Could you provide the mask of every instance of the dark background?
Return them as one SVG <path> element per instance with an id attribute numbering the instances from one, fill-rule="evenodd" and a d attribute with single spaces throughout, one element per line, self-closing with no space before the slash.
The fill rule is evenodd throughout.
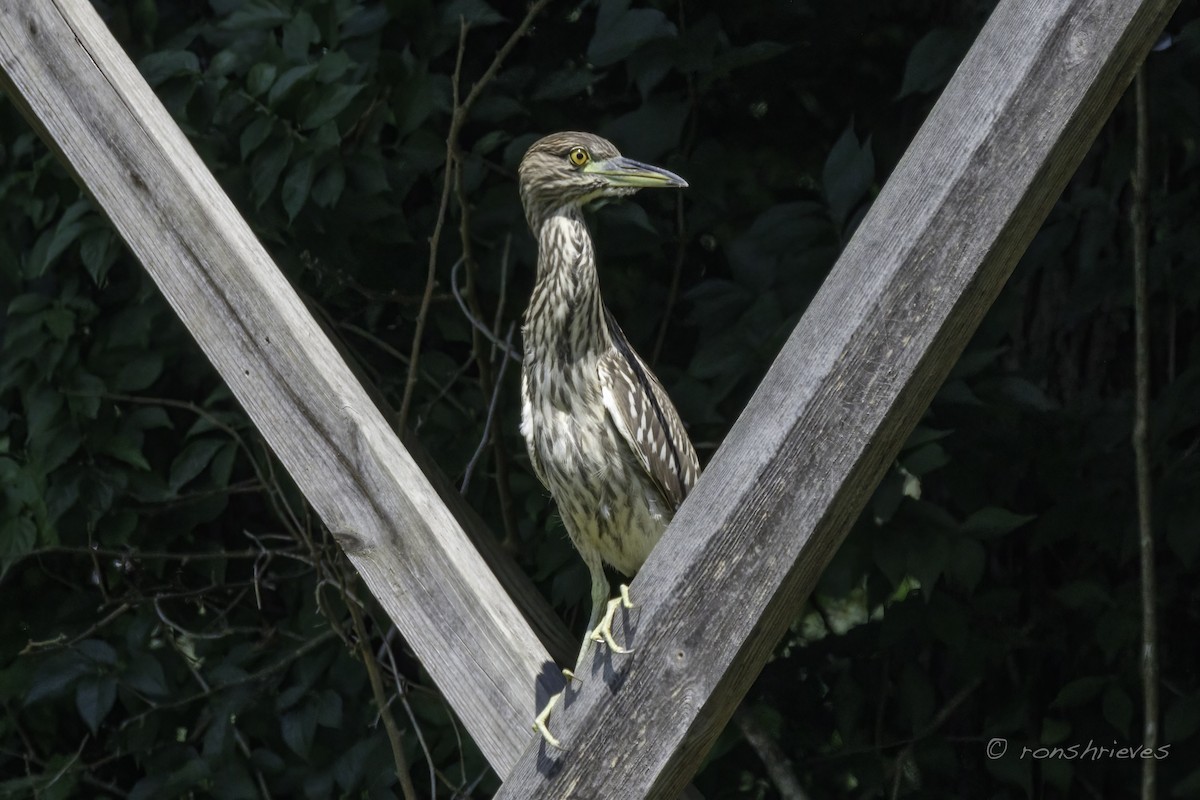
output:
<path id="1" fill-rule="evenodd" d="M 398 791 L 391 753 L 355 647 L 364 631 L 384 677 L 420 796 L 488 797 L 499 782 L 150 280 L 7 99 L 0 104 L 0 797 L 391 797 Z M 775 743 L 811 797 L 1134 797 L 1142 763 L 1113 757 L 1019 758 L 1022 746 L 1126 746 L 1141 743 L 1140 597 L 1131 424 L 1134 368 L 1129 176 L 1135 142 L 1131 93 L 1121 103 L 743 707 L 746 720 Z M 408 424 L 458 481 L 479 444 L 500 362 L 472 331 L 450 292 L 450 267 L 463 253 L 463 196 L 472 258 L 460 277 L 480 318 L 503 335 L 525 306 L 535 259 L 515 188 L 515 165 L 535 136 L 567 128 L 609 135 L 626 155 L 674 169 L 692 184 L 684 194 L 650 193 L 594 213 L 605 297 L 633 343 L 656 366 L 707 461 L 742 407 L 988 15 L 991 2 L 762 0 L 689 2 L 553 2 L 480 96 L 461 132 L 462 191 L 451 196 Z M 465 95 L 526 11 L 524 3 L 327 0 L 101 0 L 100 12 L 278 262 L 389 406 L 400 407 L 443 178 L 460 15 L 470 22 L 460 81 Z M 1171 43 L 1147 61 L 1151 166 L 1151 433 L 1161 658 L 1160 797 L 1200 796 L 1200 591 L 1200 316 L 1200 4 L 1188 0 L 1170 24 Z M 512 367 L 496 393 L 499 440 L 483 448 L 467 496 L 577 631 L 588 614 L 587 575 L 530 468 L 517 427 L 517 371 Z M 758 754 L 733 726 L 720 739 L 695 783 L 709 798 L 780 797 Z M 368 601 L 362 631 L 350 619 L 346 593 Z M 995 736 L 1009 740 L 1007 756 L 989 760 L 984 747 Z"/>

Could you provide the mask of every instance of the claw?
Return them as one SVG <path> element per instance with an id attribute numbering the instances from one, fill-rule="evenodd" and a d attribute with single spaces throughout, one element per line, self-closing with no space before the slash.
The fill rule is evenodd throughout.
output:
<path id="1" fill-rule="evenodd" d="M 627 654 L 633 651 L 619 645 L 613 637 L 611 627 L 617 609 L 620 605 L 627 609 L 631 609 L 635 606 L 630 599 L 628 586 L 621 584 L 620 589 L 620 596 L 609 600 L 604 614 L 600 622 L 590 634 L 590 639 L 595 642 L 605 642 L 613 652 L 620 654 Z"/>
<path id="2" fill-rule="evenodd" d="M 552 734 L 547 725 L 548 720 L 553 709 L 567 691 L 565 689 L 551 696 L 547 704 L 540 713 L 536 716 L 532 727 L 543 739 L 547 744 L 556 749 L 566 751 L 559 739 Z M 562 673 L 565 679 L 569 682 L 575 679 L 574 673 L 568 669 L 563 669 Z"/>
<path id="3" fill-rule="evenodd" d="M 533 730 L 537 732 L 547 744 L 556 749 L 564 750 L 560 740 L 555 737 L 550 731 L 546 724 L 553 709 L 565 693 L 565 690 L 553 695 L 545 707 L 535 718 L 533 725 Z"/>

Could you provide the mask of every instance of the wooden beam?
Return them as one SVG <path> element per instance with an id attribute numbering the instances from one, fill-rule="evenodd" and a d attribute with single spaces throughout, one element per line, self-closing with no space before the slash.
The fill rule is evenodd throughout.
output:
<path id="1" fill-rule="evenodd" d="M 534 743 L 499 792 L 497 798 L 673 798 L 687 781 L 757 674 L 1003 284 L 1177 4 L 1177 0 L 1002 0 L 731 433 L 631 587 L 635 607 L 618 639 L 633 643 L 632 656 L 597 655 L 551 722 L 568 753 Z"/>
<path id="2" fill-rule="evenodd" d="M 498 774 L 506 775 L 532 736 L 529 723 L 548 695 L 563 683 L 557 667 L 425 475 L 409 455 L 210 173 L 86 0 L 5 0 L 0 6 L 0 66 L 6 91 L 97 201 L 202 347 L 423 663 Z M 525 580 L 526 599 L 545 628 L 554 629 L 553 615 Z"/>

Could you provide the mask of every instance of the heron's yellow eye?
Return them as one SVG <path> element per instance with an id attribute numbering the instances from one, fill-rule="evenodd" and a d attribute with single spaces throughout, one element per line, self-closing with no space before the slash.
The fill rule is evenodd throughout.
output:
<path id="1" fill-rule="evenodd" d="M 571 163 L 577 167 L 581 167 L 586 165 L 590 162 L 591 158 L 587 150 L 582 147 L 575 147 L 570 152 L 568 156 Z"/>

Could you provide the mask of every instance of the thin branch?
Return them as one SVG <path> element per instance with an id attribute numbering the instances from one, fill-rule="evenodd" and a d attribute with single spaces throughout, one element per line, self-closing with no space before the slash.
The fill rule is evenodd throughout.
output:
<path id="1" fill-rule="evenodd" d="M 436 800 L 437 794 L 437 770 L 420 725 L 417 720 L 408 699 L 408 687 L 407 682 L 400 674 L 391 645 L 391 640 L 394 635 L 398 634 L 398 630 L 393 624 L 382 638 L 382 644 L 375 657 L 386 656 L 390 673 L 395 683 L 397 697 L 406 712 L 425 758 L 429 774 L 431 800 Z"/>
<path id="2" fill-rule="evenodd" d="M 504 437 L 490 425 L 500 399 L 499 391 L 508 361 L 507 353 L 511 351 L 511 328 L 505 357 L 501 363 L 500 377 L 493 386 L 493 364 L 504 308 L 508 252 L 511 236 L 506 236 L 501 261 L 501 296 L 496 308 L 494 323 L 489 333 L 475 322 L 483 319 L 483 311 L 478 296 L 478 264 L 474 256 L 471 237 L 471 208 L 466 191 L 462 158 L 458 156 L 456 196 L 460 211 L 460 227 L 461 261 L 466 267 L 466 301 L 472 322 L 472 351 L 478 369 L 480 388 L 485 398 L 490 397 L 488 408 L 488 421 L 480 448 L 473 457 L 463 480 L 464 494 L 472 471 L 490 437 L 494 459 L 493 475 L 501 503 L 505 543 L 514 541 L 517 535 L 517 526 L 509 489 L 508 468 L 509 459 Z M 485 333 L 493 343 L 486 353 L 482 337 Z M 456 297 L 461 307 L 463 298 Z"/>
<path id="3" fill-rule="evenodd" d="M 809 800 L 809 796 L 803 789 L 795 772 L 791 761 L 771 736 L 743 705 L 734 712 L 733 720 L 747 742 L 757 754 L 764 765 L 781 798 L 785 800 Z"/>
<path id="4" fill-rule="evenodd" d="M 1150 352 L 1148 293 L 1148 188 L 1149 176 L 1147 92 L 1144 65 L 1135 77 L 1136 130 L 1135 165 L 1131 180 L 1133 191 L 1131 214 L 1133 259 L 1135 330 L 1135 414 L 1132 439 L 1135 458 L 1139 539 L 1140 545 L 1142 620 L 1143 626 L 1141 666 L 1144 710 L 1143 745 L 1147 752 L 1156 751 L 1158 738 L 1158 664 L 1155 603 L 1156 591 L 1151 498 L 1150 409 Z M 1152 800 L 1156 797 L 1156 759 L 1142 759 L 1142 799 Z"/>
<path id="5" fill-rule="evenodd" d="M 479 445 L 465 469 L 460 491 L 464 496 L 468 489 L 472 474 L 492 432 L 495 413 L 499 400 L 505 372 L 509 363 L 508 359 L 504 359 L 501 363 L 500 371 L 493 388 L 492 397 L 489 405 L 484 428 Z M 510 347 L 515 328 L 515 322 L 510 324 L 505 345 Z"/>
<path id="6" fill-rule="evenodd" d="M 515 551 L 518 541 L 518 529 L 515 504 L 513 500 L 509 482 L 508 465 L 508 455 L 503 433 L 497 428 L 493 428 L 492 442 L 495 451 L 496 467 L 494 474 L 504 531 L 502 546 L 510 552 Z M 499 295 L 492 329 L 493 341 L 499 337 L 507 296 L 509 272 L 509 259 L 511 244 L 511 232 L 505 235 L 501 256 Z M 489 352 L 489 359 L 495 361 L 498 347 L 494 343 Z M 499 383 L 503 382 L 504 364 L 507 364 L 507 354 L 501 367 Z M 511 350 L 511 332 L 508 339 L 509 352 Z"/>
<path id="7" fill-rule="evenodd" d="M 285 656 L 255 672 L 213 687 L 210 691 L 202 691 L 179 700 L 155 705 L 143 712 L 132 716 L 121 723 L 117 729 L 122 730 L 137 723 L 150 713 L 167 709 L 182 707 L 210 697 L 225 690 L 254 683 L 288 667 L 295 661 L 323 645 L 327 640 L 335 637 L 334 630 L 326 630 L 310 639 Z"/>
<path id="8" fill-rule="evenodd" d="M 453 267 L 451 273 L 451 291 L 465 317 L 469 320 L 474 329 L 487 338 L 495 348 L 499 348 L 505 357 L 519 363 L 523 357 L 521 352 L 511 347 L 511 342 L 503 342 L 485 325 L 483 321 L 474 315 L 469 308 L 458 287 L 458 271 L 463 262 L 460 258 Z"/>
<path id="9" fill-rule="evenodd" d="M 682 195 L 676 195 L 676 223 L 677 243 L 676 256 L 673 266 L 671 280 L 664 308 L 662 321 L 658 333 L 651 355 L 651 366 L 656 365 L 660 356 L 670 324 L 671 316 L 679 294 L 681 275 L 685 260 L 687 248 L 686 235 L 686 228 Z"/>
<path id="10" fill-rule="evenodd" d="M 504 309 L 506 304 L 509 274 L 509 261 L 512 237 L 510 233 L 506 233 L 501 254 L 499 295 L 491 332 L 493 345 L 490 352 L 489 357 L 494 360 L 496 355 L 498 338 L 502 323 Z"/>
<path id="11" fill-rule="evenodd" d="M 424 330 L 436 282 L 437 254 L 448 207 L 453 176 L 456 166 L 453 156 L 460 124 L 458 88 L 465 49 L 467 26 L 465 19 L 460 26 L 460 33 L 454 71 L 451 79 L 454 103 L 454 109 L 451 120 L 450 131 L 447 137 L 447 154 L 445 162 L 444 177 L 435 225 L 429 241 L 429 257 L 425 286 L 415 326 L 407 376 L 398 417 L 398 427 L 401 432 L 406 428 L 413 394 L 417 379 L 417 372 Z"/>
<path id="12" fill-rule="evenodd" d="M 415 327 L 408 375 L 398 417 L 400 431 L 407 423 L 416 377 L 423 334 L 436 281 L 437 252 L 447 213 L 456 164 L 459 133 L 472 107 L 484 89 L 496 75 L 516 43 L 525 35 L 538 13 L 548 4 L 549 0 L 535 0 L 518 26 L 497 52 L 481 77 L 472 87 L 465 99 L 460 101 L 460 83 L 468 26 L 465 20 L 460 18 L 460 33 L 452 84 L 453 110 L 446 140 L 446 154 L 442 190 L 434 229 L 430 239 L 430 252 L 424 292 Z"/>
<path id="13" fill-rule="evenodd" d="M 897 755 L 893 764 L 893 782 L 891 796 L 894 800 L 900 796 L 901 782 L 905 772 L 905 765 L 913 760 L 914 747 L 917 742 L 930 736 L 948 722 L 958 709 L 981 685 L 982 679 L 977 677 L 957 691 L 933 717 L 903 748 Z"/>
<path id="14" fill-rule="evenodd" d="M 351 616 L 358 640 L 358 650 L 367 672 L 373 695 L 386 731 L 391 747 L 396 772 L 405 800 L 419 800 L 404 751 L 402 736 L 389 707 L 380 672 L 379 664 L 370 646 L 369 638 L 358 603 L 346 595 L 345 600 Z"/>

